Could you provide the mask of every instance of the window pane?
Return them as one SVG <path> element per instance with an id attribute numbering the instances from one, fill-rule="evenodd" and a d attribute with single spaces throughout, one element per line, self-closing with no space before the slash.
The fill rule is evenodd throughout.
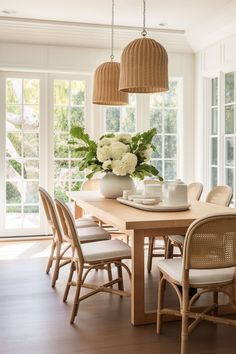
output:
<path id="1" fill-rule="evenodd" d="M 21 129 L 22 123 L 22 107 L 19 105 L 8 105 L 6 108 L 6 131 L 17 131 Z"/>
<path id="2" fill-rule="evenodd" d="M 233 134 L 234 132 L 234 106 L 226 106 L 225 109 L 225 133 L 228 134 Z"/>
<path id="3" fill-rule="evenodd" d="M 22 165 L 21 160 L 17 161 L 18 160 L 6 160 L 6 178 L 11 180 L 12 179 L 17 179 L 21 178 L 22 170 Z"/>
<path id="4" fill-rule="evenodd" d="M 164 102 L 164 98 L 163 93 L 158 93 L 154 94 L 151 94 L 150 97 L 150 106 L 153 107 L 162 107 L 162 106 Z"/>
<path id="5" fill-rule="evenodd" d="M 35 105 L 27 106 L 25 104 L 24 108 L 24 112 L 23 127 L 24 130 L 38 130 L 39 128 L 39 106 Z"/>
<path id="6" fill-rule="evenodd" d="M 162 136 L 160 135 L 156 135 L 153 139 L 153 144 L 156 148 L 156 151 L 154 151 L 152 157 L 155 158 L 161 158 L 163 154 L 162 151 Z"/>
<path id="7" fill-rule="evenodd" d="M 176 136 L 165 136 L 164 145 L 164 154 L 165 158 L 176 158 L 177 152 L 177 141 Z"/>
<path id="8" fill-rule="evenodd" d="M 68 182 L 62 181 L 57 181 L 59 182 L 55 182 L 54 189 L 54 196 L 61 199 L 66 202 L 68 202 L 68 198 L 66 194 L 66 193 L 69 189 L 69 185 Z"/>
<path id="9" fill-rule="evenodd" d="M 167 106 L 172 106 L 176 107 L 177 105 L 177 82 L 172 80 L 170 81 L 169 82 L 169 91 L 163 93 L 164 99 L 164 105 Z"/>
<path id="10" fill-rule="evenodd" d="M 218 139 L 216 138 L 212 138 L 211 141 L 211 149 L 212 153 L 211 162 L 212 165 L 217 165 L 218 163 Z"/>
<path id="11" fill-rule="evenodd" d="M 74 191 L 79 191 L 81 188 L 81 184 L 82 186 L 83 181 L 77 181 L 73 183 L 72 184 L 71 190 Z"/>
<path id="12" fill-rule="evenodd" d="M 54 178 L 57 179 L 64 179 L 64 180 L 69 178 L 69 161 L 67 160 L 58 160 L 60 161 L 55 161 L 54 174 Z"/>
<path id="13" fill-rule="evenodd" d="M 6 103 L 9 104 L 21 104 L 22 102 L 22 79 L 18 79 L 12 78 L 14 79 L 7 79 L 6 82 Z"/>
<path id="14" fill-rule="evenodd" d="M 82 108 L 77 107 L 73 107 L 72 109 L 71 107 L 71 127 L 75 125 L 85 126 L 85 122 L 84 109 Z"/>
<path id="15" fill-rule="evenodd" d="M 212 167 L 211 170 L 211 186 L 212 188 L 218 185 L 218 168 L 216 167 Z"/>
<path id="16" fill-rule="evenodd" d="M 56 134 L 58 135 L 54 136 L 54 156 L 57 157 L 62 158 L 69 157 L 69 150 L 68 145 L 69 135 L 67 134 Z"/>
<path id="17" fill-rule="evenodd" d="M 39 104 L 39 98 L 40 94 L 39 87 L 39 80 L 37 79 L 24 79 L 24 104 Z"/>
<path id="18" fill-rule="evenodd" d="M 165 133 L 176 133 L 177 131 L 177 111 L 173 109 L 169 109 L 171 110 L 165 110 L 164 117 L 165 129 Z"/>
<path id="19" fill-rule="evenodd" d="M 120 109 L 118 108 L 112 107 L 108 107 L 110 108 L 106 108 L 106 132 L 119 132 L 120 130 Z"/>
<path id="20" fill-rule="evenodd" d="M 212 106 L 214 106 L 218 105 L 218 78 L 214 78 L 213 80 L 212 78 Z"/>
<path id="21" fill-rule="evenodd" d="M 150 122 L 150 128 L 155 128 L 157 129 L 157 133 L 161 133 L 162 131 L 162 110 L 154 108 L 151 109 Z"/>
<path id="22" fill-rule="evenodd" d="M 233 189 L 234 184 L 233 179 L 234 181 L 234 173 L 233 169 L 229 168 L 228 167 L 225 171 L 226 177 L 225 175 L 226 183 L 226 184 L 232 188 Z"/>
<path id="23" fill-rule="evenodd" d="M 22 185 L 21 180 L 17 181 L 6 182 L 6 203 L 9 204 L 18 204 L 22 202 Z"/>
<path id="24" fill-rule="evenodd" d="M 23 136 L 24 144 L 24 157 L 34 158 L 35 157 L 39 157 L 39 134 L 27 133 L 26 132 Z"/>
<path id="25" fill-rule="evenodd" d="M 6 209 L 6 214 L 5 218 L 6 228 L 9 229 L 21 228 L 22 226 L 22 210 L 21 206 L 7 206 Z"/>
<path id="26" fill-rule="evenodd" d="M 37 206 L 24 206 L 23 211 L 24 212 L 23 219 L 23 227 L 28 228 L 32 228 L 39 227 L 40 223 L 39 207 Z"/>
<path id="27" fill-rule="evenodd" d="M 213 108 L 211 111 L 211 134 L 214 135 L 218 134 L 218 108 Z"/>
<path id="28" fill-rule="evenodd" d="M 234 102 L 234 74 L 232 71 L 231 73 L 227 73 L 225 76 L 225 103 L 230 103 Z"/>
<path id="29" fill-rule="evenodd" d="M 177 168 L 176 161 L 167 161 L 166 159 L 165 164 L 165 179 L 168 180 L 172 180 L 176 179 L 176 172 L 177 174 L 176 170 Z"/>
<path id="30" fill-rule="evenodd" d="M 226 156 L 225 161 L 226 159 L 226 165 L 233 165 L 234 163 L 234 138 L 226 138 L 226 142 L 225 151 Z"/>
<path id="31" fill-rule="evenodd" d="M 39 182 L 31 181 L 28 181 L 24 182 L 25 191 L 24 196 L 24 202 L 27 203 L 38 203 L 39 201 L 38 189 L 39 187 Z"/>
<path id="32" fill-rule="evenodd" d="M 54 80 L 54 103 L 60 105 L 69 104 L 69 81 L 65 80 Z"/>
<path id="33" fill-rule="evenodd" d="M 134 133 L 136 129 L 135 114 L 135 108 L 133 107 L 127 107 L 124 109 L 122 109 L 121 122 L 121 126 L 120 128 L 122 132 L 130 133 Z"/>
<path id="34" fill-rule="evenodd" d="M 24 164 L 24 172 L 23 170 L 24 175 L 24 179 L 39 179 L 39 160 L 26 160 Z"/>
<path id="35" fill-rule="evenodd" d="M 84 173 L 83 171 L 79 171 L 79 165 L 78 167 L 79 161 L 77 160 L 72 160 L 71 163 L 71 178 L 73 179 L 77 179 L 84 180 Z"/>
<path id="36" fill-rule="evenodd" d="M 56 132 L 63 131 L 61 132 L 68 131 L 69 133 L 69 108 L 66 106 L 62 106 L 58 107 L 55 107 L 54 110 L 54 128 L 58 131 Z"/>
<path id="37" fill-rule="evenodd" d="M 71 104 L 74 105 L 84 105 L 85 103 L 85 82 L 83 81 L 71 81 Z"/>
<path id="38" fill-rule="evenodd" d="M 6 156 L 9 157 L 15 157 L 13 158 L 21 157 L 22 153 L 22 134 L 20 133 L 8 133 L 6 139 Z"/>

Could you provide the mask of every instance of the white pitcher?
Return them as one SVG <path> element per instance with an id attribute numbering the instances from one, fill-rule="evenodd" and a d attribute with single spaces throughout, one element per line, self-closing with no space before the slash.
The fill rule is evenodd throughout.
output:
<path id="1" fill-rule="evenodd" d="M 173 182 L 165 183 L 164 184 L 164 193 L 163 191 L 164 197 L 164 202 L 167 204 L 178 204 L 185 205 L 188 203 L 187 186 L 184 182 L 179 179 Z"/>

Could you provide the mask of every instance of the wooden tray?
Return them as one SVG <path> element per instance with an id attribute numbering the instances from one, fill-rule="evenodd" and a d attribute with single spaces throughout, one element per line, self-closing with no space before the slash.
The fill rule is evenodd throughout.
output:
<path id="1" fill-rule="evenodd" d="M 124 199 L 121 197 L 119 197 L 118 199 L 117 197 L 117 201 L 123 204 L 139 209 L 147 211 L 184 211 L 189 209 L 190 208 L 190 204 L 180 205 L 182 204 L 166 204 L 163 202 L 158 203 L 160 204 L 149 205 L 145 205 L 140 203 L 136 203 L 132 201 Z"/>

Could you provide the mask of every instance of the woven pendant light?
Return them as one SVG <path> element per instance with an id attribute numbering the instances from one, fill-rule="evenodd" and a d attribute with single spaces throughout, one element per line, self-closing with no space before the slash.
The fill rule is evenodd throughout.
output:
<path id="1" fill-rule="evenodd" d="M 168 56 L 164 47 L 156 41 L 154 39 L 146 38 L 147 33 L 145 23 L 146 2 L 143 0 L 143 25 L 142 38 L 134 40 L 126 46 L 122 53 L 121 60 L 119 89 L 123 92 L 138 93 L 145 93 L 162 92 L 168 90 Z"/>
<path id="2" fill-rule="evenodd" d="M 93 103 L 100 105 L 128 105 L 128 93 L 119 91 L 120 64 L 120 63 L 113 61 L 114 59 L 113 49 L 114 45 L 114 0 L 112 0 L 112 22 L 111 45 L 111 49 L 110 62 L 106 62 L 100 65 L 96 70 L 94 75 L 93 88 Z"/>

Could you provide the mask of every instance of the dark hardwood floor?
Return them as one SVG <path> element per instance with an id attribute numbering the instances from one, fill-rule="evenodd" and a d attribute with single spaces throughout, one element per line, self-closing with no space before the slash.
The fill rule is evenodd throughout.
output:
<path id="1" fill-rule="evenodd" d="M 37 242 L 30 241 L 25 248 L 15 243 L 0 243 L 0 354 L 121 354 L 169 354 L 180 353 L 180 322 L 165 323 L 163 330 L 163 334 L 158 336 L 155 331 L 155 325 L 150 325 L 134 327 L 130 324 L 130 299 L 107 294 L 99 294 L 82 302 L 75 325 L 71 326 L 68 321 L 71 308 L 71 295 L 67 304 L 62 303 L 62 296 L 67 273 L 65 268 L 58 282 L 56 289 L 52 289 L 50 283 L 52 277 L 45 274 L 45 270 L 49 241 Z M 235 354 L 236 330 L 232 327 L 207 323 L 201 323 L 197 329 L 190 336 L 189 354 Z M 146 287 L 153 287 L 148 298 L 150 307 L 154 306 L 155 300 L 157 272 L 155 271 L 147 280 Z M 104 278 L 104 271 L 98 271 L 93 277 Z M 174 303 L 173 294 L 170 290 L 170 301 Z M 154 269 L 156 263 L 154 259 Z"/>

